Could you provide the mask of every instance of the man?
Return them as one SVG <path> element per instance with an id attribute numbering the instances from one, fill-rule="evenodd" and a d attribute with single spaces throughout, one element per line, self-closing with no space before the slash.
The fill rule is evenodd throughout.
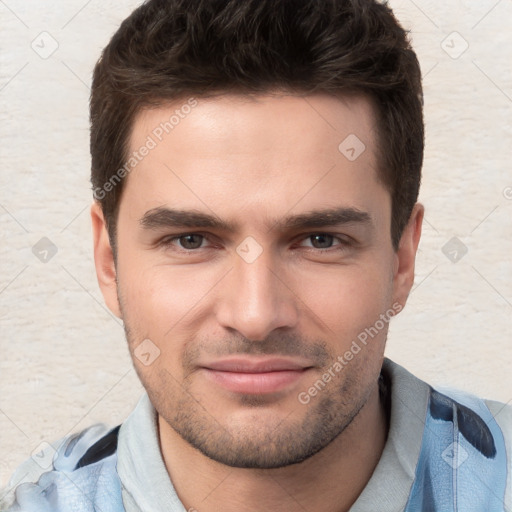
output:
<path id="1" fill-rule="evenodd" d="M 11 511 L 240 511 L 506 511 L 511 509 L 510 461 L 512 414 L 509 407 L 458 392 L 435 390 L 383 356 L 389 322 L 404 307 L 413 282 L 415 257 L 421 233 L 423 207 L 417 202 L 423 153 L 422 94 L 419 65 L 404 32 L 386 6 L 371 0 L 271 0 L 217 1 L 151 0 L 140 7 L 120 26 L 95 68 L 91 99 L 92 179 L 95 201 L 91 210 L 97 278 L 109 309 L 123 320 L 133 364 L 147 392 L 125 423 L 111 430 L 96 425 L 61 441 L 51 470 L 18 487 Z"/>

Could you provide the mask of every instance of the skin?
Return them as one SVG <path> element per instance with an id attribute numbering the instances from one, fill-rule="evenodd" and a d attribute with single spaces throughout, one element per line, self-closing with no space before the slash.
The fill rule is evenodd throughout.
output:
<path id="1" fill-rule="evenodd" d="M 319 94 L 302 97 L 278 93 L 253 97 L 230 95 L 198 100 L 198 104 L 128 175 L 119 210 L 115 265 L 100 205 L 95 203 L 91 209 L 97 275 L 107 306 L 124 321 L 134 366 L 157 411 L 161 450 L 169 475 L 185 508 L 201 511 L 348 510 L 368 482 L 385 445 L 388 426 L 377 388 L 387 333 L 387 324 L 305 405 L 298 400 L 298 394 L 308 390 L 350 348 L 354 339 L 390 308 L 402 309 L 413 284 L 415 256 L 421 233 L 423 207 L 417 203 L 396 252 L 390 238 L 391 195 L 379 180 L 374 113 L 370 100 L 356 96 L 341 98 Z M 273 393 L 230 392 L 213 379 L 204 364 L 235 355 L 251 358 L 286 356 L 308 367 L 297 379 Z M 365 213 L 366 219 L 330 225 L 301 226 L 284 225 L 284 218 L 337 207 Z M 138 113 L 129 143 L 132 151 L 140 147 L 158 124 L 168 119 L 184 102 Z M 167 215 L 152 216 L 160 207 L 204 213 L 231 225 L 222 227 L 174 226 Z M 367 149 L 351 162 L 337 148 L 349 134 L 356 134 Z M 133 352 L 147 338 L 160 350 L 159 356 L 146 367 Z M 250 263 L 236 251 L 251 236 L 261 253 Z M 181 238 L 190 232 L 205 236 Z"/>

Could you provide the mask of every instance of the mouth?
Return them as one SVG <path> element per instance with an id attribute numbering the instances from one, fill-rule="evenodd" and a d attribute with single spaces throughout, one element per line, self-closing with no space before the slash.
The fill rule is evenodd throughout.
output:
<path id="1" fill-rule="evenodd" d="M 245 394 L 265 394 L 283 391 L 296 385 L 314 366 L 305 361 L 283 358 L 252 358 L 232 358 L 212 362 L 201 366 L 207 377 L 216 384 L 231 392 Z"/>

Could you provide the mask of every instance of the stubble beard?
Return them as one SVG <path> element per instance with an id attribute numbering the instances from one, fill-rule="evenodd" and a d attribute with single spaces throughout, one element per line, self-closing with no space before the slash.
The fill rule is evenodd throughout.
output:
<path id="1" fill-rule="evenodd" d="M 269 423 L 260 418 L 264 416 L 268 418 L 269 414 L 258 415 L 262 407 L 268 406 L 267 399 L 254 395 L 243 395 L 238 398 L 239 407 L 250 408 L 252 420 L 238 425 L 231 425 L 228 417 L 217 417 L 217 412 L 209 410 L 208 401 L 202 402 L 200 394 L 193 391 L 194 374 L 188 375 L 180 382 L 165 368 L 159 365 L 157 360 L 149 371 L 134 362 L 133 351 L 139 338 L 130 328 L 123 313 L 126 337 L 137 374 L 158 414 L 184 441 L 210 459 L 230 467 L 260 469 L 280 468 L 299 463 L 313 456 L 329 445 L 343 433 L 366 404 L 372 389 L 371 384 L 365 387 L 358 377 L 360 367 L 365 363 L 344 369 L 338 377 L 339 381 L 333 380 L 306 405 L 296 402 L 282 420 Z M 322 352 L 325 366 L 333 359 L 319 343 L 312 350 L 317 353 Z"/>

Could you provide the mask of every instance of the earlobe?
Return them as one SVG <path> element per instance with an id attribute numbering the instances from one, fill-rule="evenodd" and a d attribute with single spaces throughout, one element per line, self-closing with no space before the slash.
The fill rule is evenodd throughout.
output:
<path id="1" fill-rule="evenodd" d="M 113 314 L 120 318 L 122 318 L 118 300 L 116 274 L 116 270 L 113 253 L 111 246 L 105 221 L 101 207 L 98 202 L 94 202 L 91 208 L 91 216 L 93 236 L 95 265 L 98 282 L 106 304 Z"/>
<path id="2" fill-rule="evenodd" d="M 414 207 L 410 217 L 409 221 L 404 230 L 395 257 L 396 257 L 394 271 L 394 301 L 399 303 L 404 307 L 414 282 L 415 260 L 418 247 L 421 235 L 422 224 L 424 213 L 424 206 L 418 203 Z"/>

